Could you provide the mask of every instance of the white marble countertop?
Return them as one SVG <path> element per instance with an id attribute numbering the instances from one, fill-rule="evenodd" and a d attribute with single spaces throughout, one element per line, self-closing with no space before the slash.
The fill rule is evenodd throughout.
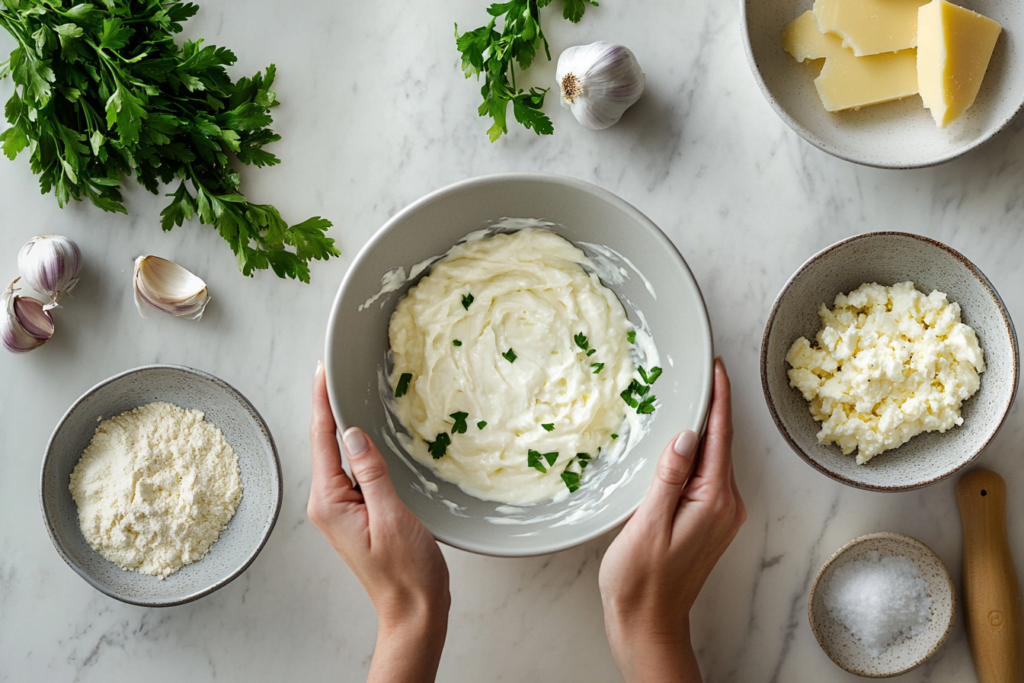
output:
<path id="1" fill-rule="evenodd" d="M 551 171 L 597 183 L 633 203 L 663 228 L 690 264 L 708 302 L 718 352 L 724 356 L 734 382 L 737 478 L 750 518 L 708 581 L 691 615 L 698 657 L 708 682 L 854 681 L 827 658 L 810 632 L 805 607 L 812 577 L 831 553 L 856 535 L 884 529 L 910 534 L 938 552 L 959 586 L 962 543 L 953 480 L 903 494 L 873 494 L 841 486 L 819 475 L 789 450 L 767 414 L 758 377 L 759 342 L 770 304 L 788 277 L 812 253 L 844 237 L 881 228 L 927 234 L 966 254 L 994 281 L 1015 319 L 1024 320 L 1024 200 L 1024 135 L 1020 121 L 984 147 L 948 165 L 917 171 L 879 171 L 834 159 L 804 143 L 775 116 L 756 86 L 744 59 L 738 3 L 605 0 L 574 27 L 547 10 L 545 22 L 553 51 L 603 38 L 632 47 L 647 74 L 647 92 L 617 127 L 598 133 L 581 128 L 552 97 L 545 107 L 555 121 L 555 136 L 542 139 L 513 125 L 510 136 L 490 145 L 477 115 L 478 85 L 461 77 L 452 32 L 484 24 L 486 0 L 406 3 L 255 0 L 245 4 L 206 0 L 186 33 L 235 50 L 235 78 L 276 62 L 280 167 L 243 172 L 243 189 L 251 199 L 275 203 L 292 222 L 317 214 L 333 219 L 343 258 L 314 266 L 312 285 L 239 275 L 228 247 L 212 229 L 193 223 L 161 234 L 157 216 L 165 201 L 135 188 L 128 193 L 129 216 L 107 214 L 81 203 L 60 210 L 53 196 L 40 196 L 26 159 L 0 160 L 0 278 L 15 278 L 17 249 L 35 233 L 63 233 L 80 244 L 87 264 L 73 299 L 56 312 L 57 335 L 34 353 L 0 357 L 0 681 L 359 680 L 367 671 L 375 639 L 375 613 L 356 580 L 307 520 L 309 389 L 334 293 L 355 253 L 390 215 L 427 192 L 470 176 L 509 170 Z M 284 503 L 276 529 L 260 556 L 240 578 L 207 598 L 175 608 L 144 610 L 99 594 L 66 566 L 50 544 L 38 507 L 38 475 L 47 438 L 67 407 L 90 386 L 120 371 L 148 363 L 181 363 L 213 372 L 241 390 L 266 417 L 279 446 L 284 476 Z M 554 555 L 509 561 L 445 549 L 454 585 L 451 624 L 439 681 L 620 681 L 605 640 L 597 585 L 598 564 L 610 538 Z M 129 290 L 133 258 L 150 252 L 181 262 L 208 280 L 214 299 L 201 323 L 138 316 Z M 1019 568 L 1024 560 L 1024 469 L 1017 466 L 1024 419 L 1018 405 L 980 463 L 1002 473 L 1009 485 L 1009 532 Z M 961 617 L 936 657 L 902 680 L 963 683 L 975 680 Z M 533 69 L 538 82 L 552 78 L 554 65 L 540 62 Z"/>

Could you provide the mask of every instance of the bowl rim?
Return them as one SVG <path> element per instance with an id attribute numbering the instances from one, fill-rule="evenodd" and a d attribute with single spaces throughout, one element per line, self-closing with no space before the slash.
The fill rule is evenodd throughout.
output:
<path id="1" fill-rule="evenodd" d="M 83 393 L 65 412 L 53 430 L 47 444 L 40 472 L 39 503 L 46 528 L 52 544 L 65 563 L 89 584 L 107 596 L 128 604 L 146 607 L 169 607 L 191 602 L 211 593 L 228 584 L 244 572 L 253 562 L 266 544 L 276 525 L 282 505 L 283 492 L 281 463 L 277 447 L 266 421 L 255 407 L 245 396 L 229 383 L 207 372 L 186 366 L 171 364 L 150 364 L 123 371 L 96 384 Z M 217 385 L 239 400 L 251 413 L 261 427 L 269 443 L 275 466 L 271 471 L 275 476 L 272 481 L 277 493 L 274 513 L 260 541 L 236 570 L 205 588 L 200 589 L 179 599 L 170 600 L 148 599 L 134 599 L 119 594 L 97 580 L 71 559 L 57 539 L 44 494 L 47 468 L 53 453 L 53 445 L 57 434 L 74 411 L 90 396 L 103 387 L 128 376 L 154 370 L 171 370 L 194 375 Z"/>
<path id="2" fill-rule="evenodd" d="M 826 560 L 813 579 L 808 597 L 807 606 L 809 625 L 820 647 L 837 666 L 851 673 L 868 678 L 888 678 L 904 674 L 918 667 L 932 657 L 947 640 L 951 632 L 957 616 L 957 600 L 955 587 L 946 565 L 932 549 L 922 542 L 903 533 L 882 531 L 865 534 L 852 539 L 837 550 Z M 831 566 L 845 553 L 853 547 L 877 539 L 893 540 L 913 547 L 934 558 L 943 570 L 942 574 L 951 600 L 951 611 L 949 620 L 943 633 L 934 646 L 919 660 L 901 669 L 888 673 L 878 674 L 848 668 L 839 662 L 826 646 L 820 633 L 813 609 L 813 602 L 820 580 L 827 569 Z"/>
<path id="3" fill-rule="evenodd" d="M 805 261 L 786 282 L 775 299 L 765 325 L 761 343 L 760 362 L 760 371 L 763 394 L 771 416 L 778 430 L 790 447 L 795 452 L 810 466 L 834 480 L 852 487 L 870 491 L 889 492 L 909 491 L 931 485 L 949 477 L 970 465 L 984 452 L 1001 429 L 1013 405 L 1018 390 L 1019 368 L 1020 361 L 1017 335 L 1006 305 L 990 280 L 976 265 L 959 252 L 941 242 L 922 235 L 895 231 L 878 231 L 859 234 L 839 241 L 820 250 Z M 776 316 L 784 298 L 795 281 L 812 265 L 831 252 L 856 241 L 888 237 L 911 238 L 945 251 L 963 265 L 982 284 L 993 300 L 1007 331 L 1013 354 L 1012 375 L 1012 390 L 995 428 L 971 457 L 948 471 L 926 480 L 913 484 L 894 486 L 875 485 L 852 480 L 826 468 L 816 461 L 799 445 L 786 428 L 772 398 L 767 369 L 769 339 L 773 330 Z"/>
<path id="4" fill-rule="evenodd" d="M 820 150 L 846 161 L 874 168 L 900 170 L 926 168 L 947 163 L 974 150 L 984 144 L 1003 131 L 1014 120 L 1024 107 L 1024 96 L 1020 100 L 1013 112 L 998 121 L 990 130 L 962 147 L 939 156 L 918 162 L 906 163 L 890 163 L 866 158 L 844 152 L 826 142 L 812 131 L 794 118 L 783 108 L 767 86 L 755 59 L 751 42 L 747 10 L 749 5 L 757 0 L 739 0 L 744 49 L 749 68 L 762 94 L 776 114 L 795 132 L 806 141 Z"/>
<path id="5" fill-rule="evenodd" d="M 652 235 L 675 256 L 696 291 L 698 304 L 698 321 L 703 321 L 709 352 L 707 359 L 702 359 L 708 369 L 707 378 L 701 390 L 699 419 L 701 439 L 704 434 L 709 416 L 714 374 L 714 335 L 704 295 L 688 264 L 678 249 L 658 225 L 633 205 L 612 192 L 592 183 L 556 173 L 513 171 L 473 176 L 444 186 L 429 192 L 407 205 L 384 223 L 361 248 L 348 268 L 332 302 L 328 321 L 324 352 L 325 373 L 331 409 L 338 429 L 343 431 L 347 427 L 340 417 L 331 379 L 333 366 L 331 350 L 340 334 L 337 318 L 340 313 L 342 296 L 359 266 L 392 228 L 423 207 L 440 200 L 450 194 L 474 187 L 509 181 L 538 181 L 577 189 L 617 206 L 636 220 L 653 228 Z M 454 548 L 492 557 L 532 557 L 550 554 L 577 547 L 600 537 L 623 524 L 639 508 L 642 498 L 593 530 L 570 541 L 543 544 L 528 550 L 503 551 L 498 548 L 465 541 L 445 531 L 423 523 L 436 540 Z"/>

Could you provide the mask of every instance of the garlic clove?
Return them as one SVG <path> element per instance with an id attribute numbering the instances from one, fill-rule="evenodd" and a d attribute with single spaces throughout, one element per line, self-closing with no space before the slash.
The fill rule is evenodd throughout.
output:
<path id="1" fill-rule="evenodd" d="M 562 95 L 562 104 L 570 109 L 576 118 L 582 125 L 595 130 L 607 128 L 619 121 L 623 113 L 639 99 L 645 87 L 645 76 L 634 55 L 628 48 L 603 41 L 587 45 L 570 47 L 559 56 L 556 72 L 556 80 Z"/>
<path id="2" fill-rule="evenodd" d="M 133 278 L 136 305 L 141 315 L 146 318 L 146 309 L 143 302 L 168 314 L 195 320 L 200 319 L 210 299 L 208 288 L 204 281 L 183 267 L 171 261 L 155 256 L 141 256 L 136 259 Z"/>
<path id="3" fill-rule="evenodd" d="M 33 238 L 23 246 L 18 255 L 18 266 L 21 277 L 32 288 L 47 295 L 51 301 L 44 306 L 48 310 L 56 307 L 60 298 L 72 290 L 77 283 L 82 264 L 81 251 L 73 241 L 65 237 L 57 235 L 41 235 Z"/>
<path id="4" fill-rule="evenodd" d="M 55 328 L 52 318 L 43 303 L 33 298 L 14 295 L 17 278 L 7 289 L 3 297 L 3 303 L 6 314 L 0 324 L 0 342 L 7 350 L 17 353 L 33 350 L 47 341 L 53 336 Z"/>

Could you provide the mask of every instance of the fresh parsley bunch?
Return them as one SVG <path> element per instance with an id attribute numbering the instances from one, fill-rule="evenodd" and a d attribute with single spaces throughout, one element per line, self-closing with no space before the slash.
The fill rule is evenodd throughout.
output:
<path id="1" fill-rule="evenodd" d="M 120 190 L 123 177 L 133 175 L 149 192 L 158 193 L 160 185 L 179 181 L 171 202 L 161 213 L 164 231 L 194 217 L 216 228 L 231 247 L 245 276 L 269 267 L 279 276 L 309 282 L 309 260 L 333 257 L 340 253 L 325 233 L 331 222 L 317 216 L 290 227 L 274 206 L 249 202 L 238 190 L 239 178 L 228 157 L 260 167 L 280 162 L 264 146 L 281 138 L 269 128 L 272 108 L 278 104 L 272 88 L 275 66 L 233 83 L 225 68 L 237 60 L 230 50 L 187 40 L 181 47 L 174 40 L 183 22 L 197 13 L 199 6 L 177 0 L 27 0 L 1 0 L 0 23 L 18 43 L 0 69 L 0 77 L 12 75 L 16 88 L 4 111 L 10 126 L 0 134 L 4 152 L 11 160 L 28 147 L 32 172 L 39 175 L 42 193 L 54 192 L 60 205 L 86 197 L 104 211 L 126 213 Z"/>
<path id="2" fill-rule="evenodd" d="M 529 68 L 542 45 L 547 59 L 551 59 L 549 47 L 540 25 L 540 9 L 549 5 L 552 0 L 511 0 L 507 2 L 492 4 L 486 11 L 493 17 L 488 25 L 459 35 L 457 24 L 455 28 L 458 49 L 462 55 L 462 68 L 467 78 L 484 74 L 484 83 L 481 89 L 483 102 L 478 109 L 479 116 L 489 116 L 495 121 L 488 131 L 491 143 L 508 131 L 506 119 L 508 103 L 512 102 L 515 119 L 525 127 L 541 135 L 553 134 L 552 121 L 541 110 L 547 90 L 534 87 L 527 91 L 517 88 L 515 82 L 514 61 L 522 71 Z M 578 23 L 584 14 L 587 4 L 598 6 L 597 0 L 562 0 L 564 18 L 574 23 Z M 504 17 L 501 33 L 496 30 L 497 17 Z"/>

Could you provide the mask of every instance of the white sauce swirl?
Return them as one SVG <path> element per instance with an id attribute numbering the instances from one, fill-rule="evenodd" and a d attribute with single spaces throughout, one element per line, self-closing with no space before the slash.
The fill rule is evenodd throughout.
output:
<path id="1" fill-rule="evenodd" d="M 584 252 L 551 231 L 527 228 L 486 238 L 481 231 L 455 247 L 398 304 L 390 322 L 389 333 L 393 365 L 388 384 L 393 391 L 404 373 L 413 375 L 406 394 L 394 401 L 395 416 L 412 437 L 406 444 L 412 457 L 475 497 L 516 505 L 561 498 L 570 493 L 561 476 L 564 471 L 579 472 L 577 453 L 589 453 L 594 459 L 613 444 L 612 434 L 623 429 L 627 406 L 619 395 L 629 385 L 635 371 L 626 335 L 632 328 L 616 295 L 600 282 Z M 434 460 L 426 446 L 444 432 L 452 439 L 444 456 Z M 558 453 L 553 463 L 542 461 L 546 474 L 528 465 L 528 452 Z M 466 433 L 453 433 L 454 414 L 466 413 Z M 579 332 L 586 337 L 591 356 L 573 339 Z M 463 296 L 472 294 L 473 300 L 466 307 Z"/>

